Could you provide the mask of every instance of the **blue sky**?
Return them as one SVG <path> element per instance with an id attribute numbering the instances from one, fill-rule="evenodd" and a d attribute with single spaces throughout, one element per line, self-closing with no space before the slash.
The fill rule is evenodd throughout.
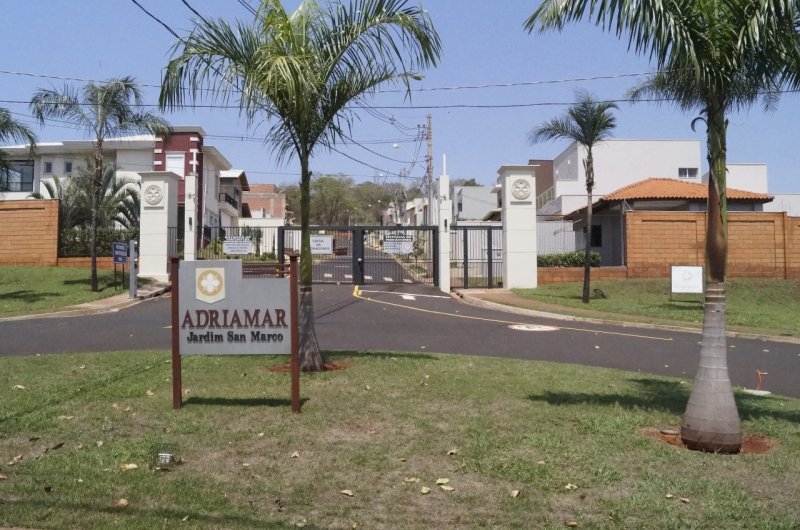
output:
<path id="1" fill-rule="evenodd" d="M 428 113 L 432 116 L 434 175 L 442 173 L 442 154 L 447 156 L 447 171 L 451 178 L 474 178 L 483 185 L 494 184 L 500 164 L 525 164 L 530 158 L 553 158 L 568 145 L 563 141 L 530 146 L 526 134 L 534 126 L 562 113 L 580 88 L 601 99 L 623 99 L 626 91 L 652 69 L 647 60 L 628 51 L 625 43 L 585 22 L 569 26 L 563 33 L 527 34 L 521 25 L 539 3 L 534 0 L 428 0 L 424 2 L 443 40 L 443 53 L 440 67 L 424 73 L 426 79 L 416 84 L 410 101 L 391 87 L 371 100 L 372 112 L 360 110 L 351 136 L 361 144 L 336 146 L 344 154 L 319 152 L 311 163 L 314 173 L 343 173 L 362 180 L 400 181 L 396 175 L 405 171 L 411 176 L 403 181 L 416 187 L 424 173 L 425 144 L 417 139 L 418 126 L 425 124 Z M 156 103 L 161 71 L 168 61 L 175 38 L 129 0 L 6 0 L 0 66 L 0 105 L 15 113 L 15 118 L 32 122 L 26 102 L 39 87 L 63 87 L 66 78 L 102 80 L 131 74 L 145 86 L 145 102 Z M 800 153 L 795 136 L 800 120 L 800 94 L 785 94 L 774 112 L 764 112 L 760 104 L 729 117 L 729 162 L 768 164 L 769 189 L 771 193 L 800 192 Z M 266 129 L 263 124 L 249 127 L 234 109 L 193 109 L 164 115 L 174 125 L 201 125 L 209 135 L 207 142 L 219 148 L 236 168 L 245 168 L 251 182 L 290 183 L 299 179 L 296 159 L 280 165 L 258 138 Z M 694 117 L 669 106 L 622 102 L 617 117 L 616 139 L 697 139 L 704 146 L 704 130 L 692 131 L 689 124 Z M 183 36 L 191 28 L 193 15 L 181 0 L 138 0 L 140 4 Z M 253 16 L 236 0 L 186 0 L 195 9 L 205 16 L 250 20 Z M 54 122 L 42 129 L 35 125 L 41 141 L 88 138 L 84 132 Z M 285 1 L 284 5 L 294 10 L 298 0 Z M 486 85 L 512 85 L 471 88 Z"/>

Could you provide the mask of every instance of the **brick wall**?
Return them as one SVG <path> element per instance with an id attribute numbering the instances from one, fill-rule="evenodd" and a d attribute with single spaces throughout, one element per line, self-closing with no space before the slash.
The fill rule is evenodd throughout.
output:
<path id="1" fill-rule="evenodd" d="M 573 282 L 583 282 L 584 267 L 538 267 L 538 285 Z M 623 279 L 627 277 L 627 267 L 592 267 L 590 277 L 592 281 L 599 280 L 612 280 Z"/>
<path id="2" fill-rule="evenodd" d="M 9 265 L 56 265 L 58 261 L 58 222 L 59 202 L 55 200 L 30 200 L 18 200 L 0 201 L 0 264 Z"/>
<path id="3" fill-rule="evenodd" d="M 651 212 L 639 211 L 626 214 L 628 277 L 669 277 L 671 265 L 704 265 L 706 214 L 702 212 Z M 777 212 L 729 212 L 728 225 L 729 248 L 728 253 L 728 277 L 742 277 L 746 276 L 772 278 L 798 277 L 800 273 L 800 218 L 793 218 Z"/>

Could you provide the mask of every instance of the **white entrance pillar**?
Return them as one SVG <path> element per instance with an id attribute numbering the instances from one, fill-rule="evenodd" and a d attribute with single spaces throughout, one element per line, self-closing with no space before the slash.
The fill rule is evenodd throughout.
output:
<path id="1" fill-rule="evenodd" d="M 436 217 L 438 220 L 438 232 L 439 244 L 438 267 L 439 287 L 442 292 L 450 294 L 450 229 L 452 222 L 452 202 L 449 196 L 449 176 L 443 173 L 438 180 L 437 198 L 438 212 Z"/>
<path id="2" fill-rule="evenodd" d="M 184 246 L 184 254 L 183 259 L 187 261 L 194 261 L 196 257 L 197 238 L 196 231 L 202 229 L 202 219 L 197 219 L 196 213 L 197 193 L 197 178 L 195 173 L 189 173 L 184 180 L 184 225 L 185 229 Z"/>
<path id="3" fill-rule="evenodd" d="M 178 182 L 180 177 L 173 172 L 153 171 L 155 172 L 140 172 L 142 195 L 140 217 L 139 276 L 150 278 L 164 282 L 169 280 L 169 228 L 174 227 L 177 231 L 178 193 Z"/>
<path id="4" fill-rule="evenodd" d="M 499 168 L 497 182 L 501 187 L 503 239 L 504 288 L 535 288 L 537 284 L 537 237 L 535 169 L 531 165 L 504 165 Z"/>

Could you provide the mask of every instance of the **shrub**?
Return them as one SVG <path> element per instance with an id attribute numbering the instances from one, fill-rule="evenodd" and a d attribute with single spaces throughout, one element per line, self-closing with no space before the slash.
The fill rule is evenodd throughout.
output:
<path id="1" fill-rule="evenodd" d="M 585 255 L 584 251 L 574 251 L 574 252 L 540 255 L 537 258 L 537 263 L 539 267 L 582 267 L 584 264 Z M 601 257 L 599 253 L 595 251 L 590 251 L 590 265 L 597 268 L 601 263 Z"/>

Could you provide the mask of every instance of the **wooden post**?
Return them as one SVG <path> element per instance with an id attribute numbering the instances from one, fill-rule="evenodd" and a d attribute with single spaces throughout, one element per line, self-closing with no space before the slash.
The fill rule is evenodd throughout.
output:
<path id="1" fill-rule="evenodd" d="M 171 285 L 171 308 L 172 324 L 171 328 L 172 344 L 172 364 L 173 410 L 179 410 L 182 405 L 182 393 L 180 343 L 179 330 L 179 258 L 173 257 L 171 260 L 170 275 Z"/>
<path id="2" fill-rule="evenodd" d="M 297 256 L 293 254 L 290 258 L 290 309 L 292 316 L 290 367 L 291 367 L 291 391 L 292 411 L 296 413 L 301 412 L 301 407 L 299 386 L 300 380 L 299 357 L 299 332 L 298 328 L 299 324 L 298 281 L 298 269 Z"/>

